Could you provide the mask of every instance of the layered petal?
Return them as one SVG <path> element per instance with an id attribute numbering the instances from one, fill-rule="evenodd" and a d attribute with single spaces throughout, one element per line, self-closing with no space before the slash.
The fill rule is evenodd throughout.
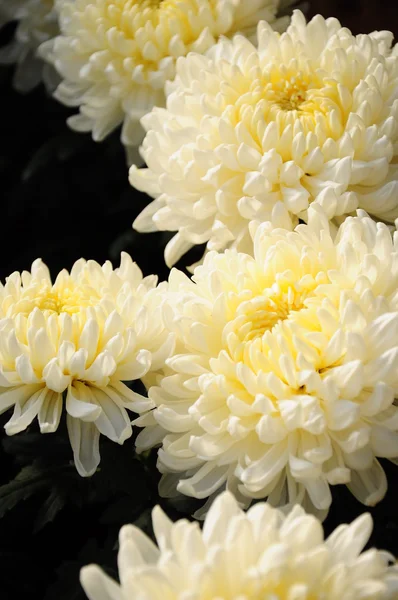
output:
<path id="1" fill-rule="evenodd" d="M 129 160 L 140 159 L 134 149 L 141 143 L 144 132 L 138 121 L 154 106 L 163 106 L 165 102 L 165 83 L 174 78 L 177 59 L 191 52 L 204 53 L 216 43 L 220 36 L 229 36 L 239 31 L 249 35 L 253 34 L 258 21 L 264 19 L 282 28 L 287 26 L 287 17 L 276 19 L 279 0 L 252 0 L 248 3 L 241 0 L 192 0 L 157 2 L 150 0 L 115 0 L 105 3 L 100 0 L 63 0 L 58 2 L 61 35 L 41 45 L 40 55 L 54 65 L 63 80 L 56 90 L 55 97 L 68 106 L 79 107 L 80 113 L 69 118 L 68 124 L 77 131 L 91 131 L 94 140 L 100 141 L 123 122 L 122 141 L 128 149 Z M 291 2 L 284 2 L 284 15 Z"/>
<path id="2" fill-rule="evenodd" d="M 153 511 L 153 526 L 158 547 L 139 529 L 133 526 L 124 526 L 120 531 L 118 560 L 120 585 L 111 579 L 96 565 L 85 566 L 81 572 L 81 582 L 89 600 L 119 600 L 127 598 L 139 598 L 155 600 L 206 600 L 211 597 L 226 600 L 308 600 L 312 599 L 343 600 L 395 600 L 398 589 L 398 568 L 389 564 L 391 557 L 388 553 L 374 549 L 363 552 L 372 531 L 372 520 L 369 514 L 363 515 L 349 525 L 341 525 L 325 540 L 320 521 L 297 506 L 285 514 L 265 503 L 258 503 L 246 513 L 242 511 L 234 497 L 226 491 L 214 501 L 206 517 L 202 531 L 197 524 L 182 520 L 172 523 L 158 505 Z"/>
<path id="3" fill-rule="evenodd" d="M 249 228 L 250 221 L 272 221 L 275 227 L 294 228 L 300 220 L 307 221 L 309 206 L 314 202 L 323 207 L 328 219 L 337 224 L 360 207 L 382 221 L 393 222 L 398 215 L 398 185 L 396 159 L 398 132 L 398 65 L 392 43 L 392 34 L 353 35 L 334 18 L 324 19 L 318 14 L 307 24 L 301 12 L 295 11 L 287 31 L 281 35 L 264 22 L 258 25 L 258 46 L 242 36 L 221 40 L 203 56 L 193 53 L 178 61 L 176 79 L 167 86 L 166 108 L 156 107 L 141 120 L 146 133 L 141 152 L 147 166 L 143 168 L 130 167 L 130 183 L 155 198 L 134 221 L 133 227 L 141 232 L 164 230 L 177 232 L 165 249 L 165 261 L 170 267 L 195 244 L 206 244 L 206 251 L 221 251 L 226 248 L 252 253 L 253 249 Z"/>
<path id="4" fill-rule="evenodd" d="M 42 434 L 54 432 L 58 427 L 64 406 L 67 413 L 68 429 L 77 469 L 82 476 L 94 474 L 100 460 L 98 446 L 100 432 L 121 445 L 132 433 L 131 420 L 126 409 L 138 412 L 153 407 L 152 401 L 134 392 L 124 384 L 141 378 L 156 380 L 157 372 L 163 369 L 174 348 L 174 334 L 164 328 L 161 309 L 166 284 L 157 285 L 156 276 L 143 277 L 140 270 L 127 254 L 122 254 L 120 267 L 114 269 L 110 262 L 100 265 L 94 261 L 78 260 L 70 272 L 61 271 L 53 284 L 47 268 L 41 260 L 34 261 L 31 272 L 12 273 L 0 287 L 0 412 L 14 406 L 13 415 L 5 427 L 9 436 L 21 432 L 37 417 Z"/>
<path id="5" fill-rule="evenodd" d="M 167 367 L 148 391 L 152 406 L 139 406 L 137 425 L 145 429 L 136 440 L 139 452 L 161 443 L 157 464 L 163 475 L 161 490 L 169 496 L 177 491 L 200 499 L 211 498 L 225 488 L 236 494 L 242 504 L 249 505 L 252 499 L 265 498 L 277 505 L 300 503 L 324 517 L 332 501 L 330 486 L 344 483 L 365 505 L 374 505 L 384 497 L 388 481 L 377 458 L 398 459 L 398 291 L 398 234 L 360 211 L 357 217 L 348 217 L 338 230 L 331 225 L 324 210 L 314 203 L 309 210 L 309 224 L 300 224 L 292 231 L 274 227 L 271 222 L 252 225 L 254 257 L 234 250 L 207 254 L 203 264 L 195 269 L 192 281 L 174 268 L 171 273 L 163 311 L 166 328 L 175 334 L 177 353 L 166 360 Z"/>

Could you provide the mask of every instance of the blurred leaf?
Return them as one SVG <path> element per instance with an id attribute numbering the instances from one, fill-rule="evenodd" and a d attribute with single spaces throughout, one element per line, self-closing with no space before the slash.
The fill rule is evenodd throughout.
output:
<path id="1" fill-rule="evenodd" d="M 85 149 L 91 142 L 91 137 L 67 131 L 66 133 L 52 137 L 38 148 L 22 172 L 22 180 L 27 181 L 39 171 L 46 168 L 56 161 L 64 162 Z"/>
<path id="2" fill-rule="evenodd" d="M 36 174 L 40 169 L 44 168 L 48 165 L 53 162 L 55 157 L 56 143 L 53 138 L 41 145 L 35 153 L 25 168 L 22 173 L 22 179 L 26 181 Z"/>
<path id="3" fill-rule="evenodd" d="M 134 525 L 139 528 L 145 533 L 153 539 L 154 539 L 151 514 L 152 516 L 152 506 L 143 511 L 138 518 L 134 521 Z"/>
<path id="4" fill-rule="evenodd" d="M 117 261 L 120 259 L 120 255 L 122 251 L 128 251 L 127 248 L 132 245 L 134 238 L 134 233 L 132 229 L 130 229 L 120 234 L 111 244 L 109 249 L 109 253 L 111 260 Z"/>
<path id="5" fill-rule="evenodd" d="M 79 508 L 94 504 L 106 506 L 114 503 L 115 499 L 127 498 L 125 503 L 127 520 L 135 518 L 137 512 L 152 496 L 157 494 L 157 481 L 152 470 L 148 468 L 148 459 L 137 458 L 133 441 L 126 442 L 123 447 L 104 438 L 101 439 L 101 461 L 97 471 L 91 478 L 82 478 L 77 472 L 73 463 L 71 450 L 63 416 L 57 435 L 47 436 L 33 432 L 24 432 L 19 435 L 3 439 L 3 446 L 7 453 L 13 456 L 18 464 L 23 467 L 14 480 L 0 487 L 0 518 L 5 511 L 14 506 L 21 500 L 43 490 L 48 490 L 49 497 L 41 508 L 35 526 L 36 531 L 55 516 L 64 505 L 72 505 Z M 1 512 L 2 496 L 5 509 Z"/>
<path id="6" fill-rule="evenodd" d="M 73 131 L 69 131 L 64 135 L 57 137 L 56 151 L 58 160 L 62 162 L 68 160 L 76 154 L 87 149 L 87 146 L 93 143 L 90 135 L 82 135 L 81 133 L 77 133 Z"/>
<path id="7" fill-rule="evenodd" d="M 18 503 L 30 497 L 39 491 L 52 486 L 54 472 L 54 468 L 43 471 L 37 463 L 32 463 L 34 464 L 23 467 L 14 479 L 10 482 L 0 487 L 0 519 L 8 511 L 15 507 Z"/>
<path id="8" fill-rule="evenodd" d="M 33 532 L 36 533 L 46 525 L 47 523 L 52 522 L 60 510 L 64 507 L 66 500 L 64 496 L 59 493 L 59 491 L 54 489 L 42 505 L 37 515 L 35 520 Z"/>

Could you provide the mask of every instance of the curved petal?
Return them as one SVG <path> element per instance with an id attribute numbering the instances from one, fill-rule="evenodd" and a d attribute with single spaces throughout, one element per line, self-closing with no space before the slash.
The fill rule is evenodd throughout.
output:
<path id="1" fill-rule="evenodd" d="M 384 470 L 376 458 L 371 468 L 363 471 L 352 471 L 350 483 L 347 483 L 347 486 L 353 494 L 359 501 L 368 506 L 373 506 L 383 499 L 387 490 L 387 479 Z"/>
<path id="2" fill-rule="evenodd" d="M 113 441 L 121 444 L 132 435 L 131 423 L 127 413 L 121 404 L 116 403 L 113 398 L 107 394 L 107 388 L 102 389 L 93 387 L 92 391 L 95 396 L 98 403 L 102 410 L 95 423 L 101 433 Z"/>
<path id="3" fill-rule="evenodd" d="M 13 435 L 26 429 L 37 415 L 46 397 L 47 393 L 51 393 L 46 387 L 42 387 L 25 400 L 21 399 L 15 404 L 14 412 L 11 418 L 5 426 L 5 428 L 7 435 Z"/>
<path id="4" fill-rule="evenodd" d="M 118 584 L 104 573 L 97 565 L 89 565 L 81 569 L 80 576 L 80 582 L 89 600 L 123 600 L 122 590 Z"/>
<path id="5" fill-rule="evenodd" d="M 46 388 L 47 392 L 38 415 L 39 424 L 41 433 L 51 433 L 56 431 L 60 421 L 62 410 L 62 394 L 53 391 Z"/>
<path id="6" fill-rule="evenodd" d="M 16 387 L 8 388 L 0 388 L 0 415 L 18 402 L 22 402 L 23 403 L 34 394 L 43 387 L 42 384 L 33 384 L 29 385 L 20 385 Z"/>
<path id="7" fill-rule="evenodd" d="M 78 382 L 74 382 L 68 389 L 66 401 L 66 408 L 67 412 L 71 417 L 88 422 L 92 422 L 96 420 L 101 413 L 101 408 L 94 400 L 90 387 Z"/>
<path id="8" fill-rule="evenodd" d="M 68 414 L 67 417 L 67 426 L 69 437 L 73 452 L 75 465 L 78 472 L 82 477 L 88 477 L 94 474 L 100 461 L 99 444 L 99 438 L 100 434 L 94 423 L 87 423 L 72 417 Z"/>
<path id="9" fill-rule="evenodd" d="M 124 525 L 120 531 L 119 536 L 119 544 L 118 563 L 119 575 L 122 586 L 125 580 L 129 577 L 131 570 L 131 564 L 138 568 L 147 564 L 156 564 L 160 556 L 160 552 L 158 548 L 146 534 L 134 525 Z"/>
<path id="10" fill-rule="evenodd" d="M 147 350 L 143 349 L 138 352 L 130 361 L 125 364 L 118 365 L 117 369 L 114 373 L 114 378 L 117 378 L 122 381 L 130 381 L 138 379 L 142 377 L 147 373 L 151 366 L 151 353 Z"/>

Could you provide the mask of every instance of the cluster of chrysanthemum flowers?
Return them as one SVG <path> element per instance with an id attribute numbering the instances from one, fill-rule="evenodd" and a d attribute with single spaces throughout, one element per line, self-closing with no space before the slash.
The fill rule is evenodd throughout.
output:
<path id="1" fill-rule="evenodd" d="M 135 441 L 138 453 L 157 448 L 161 496 L 183 494 L 203 500 L 204 529 L 184 521 L 173 526 L 158 508 L 153 512 L 157 546 L 133 526 L 121 530 L 118 585 L 93 566 L 83 571 L 82 581 L 90 599 L 191 600 L 382 600 L 398 598 L 398 573 L 387 554 L 372 549 L 361 554 L 372 529 L 368 515 L 324 538 L 319 521 L 296 504 L 324 519 L 332 503 L 333 487 L 342 483 L 366 506 L 383 500 L 388 482 L 379 458 L 398 461 L 398 232 L 394 223 L 398 213 L 398 52 L 388 31 L 354 36 L 336 20 L 317 16 L 309 22 L 296 10 L 287 29 L 277 0 L 61 0 L 43 3 L 50 14 L 56 11 L 60 33 L 41 44 L 39 53 L 54 65 L 61 78 L 55 98 L 80 110 L 68 122 L 77 131 L 90 131 L 97 142 L 122 124 L 122 140 L 131 150 L 144 138 L 140 153 L 147 167 L 130 166 L 130 183 L 154 198 L 133 223 L 138 232 L 162 230 L 177 232 L 165 248 L 165 262 L 172 267 L 193 245 L 206 244 L 205 253 L 191 277 L 174 268 L 167 283 L 145 276 L 126 254 L 119 268 L 82 259 L 53 282 L 43 262 L 35 261 L 31 272 L 13 273 L 0 290 L 0 410 L 15 409 L 5 429 L 10 436 L 22 431 L 37 417 L 42 434 L 56 431 L 64 408 L 76 467 L 82 476 L 92 476 L 99 465 L 99 434 L 121 444 L 132 435 L 131 420 L 141 430 Z M 141 379 L 148 395 L 134 391 L 134 381 Z M 22 19 L 35 0 L 14 16 Z M 242 512 L 258 499 L 268 500 Z"/>

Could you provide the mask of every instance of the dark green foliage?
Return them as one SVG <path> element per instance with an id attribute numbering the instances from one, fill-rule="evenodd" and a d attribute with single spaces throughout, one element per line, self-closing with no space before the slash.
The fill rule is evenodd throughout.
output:
<path id="1" fill-rule="evenodd" d="M 2 518 L 7 511 L 13 508 L 20 502 L 43 490 L 51 490 L 53 483 L 53 479 L 59 469 L 55 468 L 41 469 L 38 463 L 35 462 L 30 465 L 23 467 L 14 480 L 0 487 L 0 518 Z M 42 506 L 35 523 L 36 532 L 42 526 L 53 519 L 58 511 L 63 507 L 65 500 L 56 490 L 52 490 L 46 501 Z"/>

